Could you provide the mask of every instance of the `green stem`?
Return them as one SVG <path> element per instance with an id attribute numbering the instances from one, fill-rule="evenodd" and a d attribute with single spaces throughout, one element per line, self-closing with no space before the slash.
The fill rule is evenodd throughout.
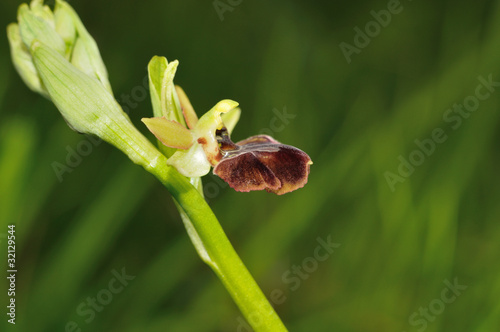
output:
<path id="1" fill-rule="evenodd" d="M 255 331 L 288 331 L 239 257 L 232 246 L 214 214 L 200 193 L 190 184 L 188 180 L 175 170 L 161 162 L 148 170 L 157 177 L 172 195 L 190 221 L 186 227 L 201 257 L 214 271 L 221 280 L 246 319 Z M 189 223 L 194 228 L 190 231 Z M 195 239 L 199 237 L 199 244 Z"/>
<path id="2" fill-rule="evenodd" d="M 10 28 L 11 44 L 18 48 L 30 46 L 30 54 L 26 54 L 26 49 L 18 49 L 21 55 L 33 60 L 28 63 L 29 70 L 37 70 L 26 74 L 39 76 L 49 96 L 71 127 L 79 132 L 95 135 L 115 146 L 123 152 L 135 163 L 142 166 L 159 179 L 170 192 L 181 208 L 181 215 L 193 243 L 203 259 L 217 274 L 252 327 L 257 331 L 286 331 L 285 327 L 240 259 L 224 233 L 217 219 L 201 195 L 193 185 L 174 168 L 167 165 L 167 158 L 156 149 L 133 125 L 106 87 L 94 76 L 104 72 L 95 42 L 87 35 L 87 50 L 94 54 L 80 54 L 91 57 L 85 61 L 96 60 L 92 68 L 97 71 L 89 76 L 67 60 L 60 51 L 56 42 L 52 43 L 45 35 L 45 30 L 39 33 L 29 35 L 29 40 L 20 41 L 14 38 L 22 38 L 22 29 L 32 32 L 32 27 L 44 26 L 54 39 L 59 41 L 64 51 L 64 43 L 55 31 L 48 29 L 54 24 L 42 20 L 37 15 L 30 13 L 27 5 L 21 5 L 20 10 L 21 15 L 20 28 Z M 227 112 L 223 108 L 235 107 L 236 103 L 227 101 L 220 108 L 214 110 L 212 116 Z M 180 118 L 178 99 L 166 103 L 168 107 L 176 109 Z M 211 129 L 211 122 L 203 119 L 206 130 Z M 167 96 L 175 95 L 172 82 Z M 84 28 L 78 29 L 81 22 L 77 21 L 77 29 L 80 35 Z M 35 91 L 44 92 L 30 84 Z M 153 105 L 159 106 L 157 98 Z M 175 71 L 175 63 L 171 71 Z M 37 38 L 47 42 L 41 42 Z"/>

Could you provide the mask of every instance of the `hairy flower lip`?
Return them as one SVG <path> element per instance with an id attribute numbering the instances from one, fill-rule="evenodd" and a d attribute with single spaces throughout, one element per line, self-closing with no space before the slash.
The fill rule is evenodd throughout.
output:
<path id="1" fill-rule="evenodd" d="M 214 168 L 213 172 L 224 180 L 234 189 L 241 192 L 247 192 L 255 190 L 264 190 L 281 195 L 303 187 L 307 182 L 312 162 L 308 155 L 298 148 L 280 143 L 269 136 L 263 135 L 257 135 L 236 143 L 237 149 L 223 150 L 223 158 Z M 223 136 L 223 142 L 227 141 L 229 138 Z"/>

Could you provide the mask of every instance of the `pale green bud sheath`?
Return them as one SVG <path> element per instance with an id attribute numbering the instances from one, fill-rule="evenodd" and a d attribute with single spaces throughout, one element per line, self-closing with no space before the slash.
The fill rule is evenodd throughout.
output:
<path id="1" fill-rule="evenodd" d="M 43 4 L 43 0 L 32 0 L 30 4 L 31 11 L 37 16 L 43 20 L 47 21 L 54 29 L 54 16 L 49 6 Z"/>
<path id="2" fill-rule="evenodd" d="M 20 33 L 25 46 L 30 47 L 34 40 L 38 40 L 56 51 L 60 54 L 64 55 L 66 52 L 66 46 L 64 41 L 55 30 L 55 24 L 53 20 L 53 15 L 46 14 L 45 10 L 34 5 L 35 10 L 31 10 L 27 4 L 23 4 L 19 6 L 18 14 L 18 18 Z M 52 20 L 47 20 L 47 18 L 52 18 Z"/>
<path id="3" fill-rule="evenodd" d="M 100 54 L 97 44 L 93 38 L 88 32 L 75 11 L 69 4 L 61 0 L 57 0 L 54 11 L 56 16 L 56 27 L 57 31 L 64 39 L 66 43 L 71 39 L 71 29 L 69 32 L 65 29 L 72 24 L 68 21 L 72 22 L 77 36 L 73 46 L 73 50 L 71 58 L 71 63 L 88 75 L 92 77 L 96 77 L 104 86 L 108 91 L 112 91 L 111 86 L 108 80 L 108 74 L 105 66 Z"/>
<path id="4" fill-rule="evenodd" d="M 38 41 L 35 41 L 31 48 L 35 66 L 53 102 L 71 127 L 79 132 L 95 135 L 115 146 L 127 155 L 133 162 L 142 166 L 148 170 L 155 167 L 158 162 L 166 163 L 166 158 L 136 129 L 108 90 L 96 79 L 85 74 L 67 61 L 62 55 Z"/>
<path id="5" fill-rule="evenodd" d="M 7 33 L 10 46 L 11 57 L 16 70 L 26 85 L 35 92 L 39 93 L 48 98 L 49 98 L 48 94 L 43 85 L 37 72 L 28 49 L 22 40 L 18 24 L 12 23 L 7 26 Z"/>
<path id="6" fill-rule="evenodd" d="M 64 41 L 66 45 L 66 51 L 69 56 L 73 50 L 74 44 L 77 37 L 77 33 L 73 18 L 67 8 L 67 6 L 62 5 L 60 1 L 57 1 L 54 10 L 54 16 L 55 30 L 61 37 Z"/>

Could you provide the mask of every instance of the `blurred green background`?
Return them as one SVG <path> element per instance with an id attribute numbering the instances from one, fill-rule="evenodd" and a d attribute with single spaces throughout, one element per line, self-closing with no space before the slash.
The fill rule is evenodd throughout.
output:
<path id="1" fill-rule="evenodd" d="M 236 193 L 211 174 L 204 179 L 207 198 L 235 247 L 267 296 L 277 289 L 284 293 L 275 308 L 291 331 L 500 331 L 500 219 L 499 86 L 479 89 L 490 96 L 479 101 L 476 111 L 450 114 L 449 109 L 472 101 L 482 78 L 500 82 L 500 1 L 403 1 L 387 23 L 377 31 L 372 13 L 388 9 L 387 1 L 327 2 L 283 1 L 220 1 L 231 8 L 219 16 L 212 1 L 71 1 L 99 46 L 117 99 L 127 108 L 134 123 L 145 133 L 140 117 L 151 116 L 150 100 L 142 86 L 148 61 L 154 54 L 181 61 L 175 81 L 184 88 L 199 115 L 224 98 L 238 100 L 243 112 L 232 138 L 238 140 L 263 132 L 306 151 L 313 160 L 309 182 L 303 189 L 280 197 L 264 192 Z M 17 306 L 16 327 L 6 322 L 6 278 L 2 282 L 0 330 L 25 331 L 111 331 L 249 331 L 235 305 L 213 272 L 201 262 L 192 246 L 167 191 L 155 179 L 106 143 L 98 144 L 70 130 L 52 104 L 26 88 L 11 64 L 6 35 L 0 33 L 0 192 L 0 267 L 6 271 L 7 224 L 16 224 Z M 0 22 L 3 27 L 16 20 L 17 0 L 0 2 Z M 347 60 L 339 45 L 344 42 L 355 46 L 356 27 L 364 31 L 366 23 L 371 28 L 369 42 L 358 36 L 358 49 Z M 322 262 L 314 258 L 319 238 L 341 244 Z M 441 143 L 428 143 L 439 127 L 447 138 Z M 67 165 L 72 171 L 57 175 L 53 164 Z M 410 174 L 400 160 L 418 164 Z M 116 276 L 124 273 L 131 279 L 115 284 Z M 97 297 L 95 310 L 87 301 Z M 421 149 L 414 140 L 428 144 Z"/>

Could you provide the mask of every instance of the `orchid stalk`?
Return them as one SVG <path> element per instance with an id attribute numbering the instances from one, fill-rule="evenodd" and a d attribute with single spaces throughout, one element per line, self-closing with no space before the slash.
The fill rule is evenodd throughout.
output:
<path id="1" fill-rule="evenodd" d="M 65 1 L 57 0 L 54 12 L 40 0 L 33 0 L 29 6 L 24 4 L 19 7 L 18 22 L 8 25 L 8 35 L 13 63 L 21 77 L 29 88 L 52 101 L 71 128 L 80 133 L 95 135 L 118 148 L 134 162 L 156 177 L 172 195 L 189 236 L 201 259 L 210 266 L 222 282 L 249 323 L 255 331 L 286 331 L 285 327 L 232 246 L 214 214 L 203 197 L 201 177 L 207 174 L 211 169 L 238 191 L 261 190 L 282 194 L 302 187 L 307 181 L 311 161 L 307 154 L 296 148 L 284 145 L 267 136 L 256 136 L 235 144 L 229 139 L 241 112 L 233 100 L 222 100 L 199 119 L 184 91 L 173 83 L 178 61 L 169 62 L 163 57 L 153 57 L 148 67 L 150 91 L 154 117 L 142 119 L 146 126 L 158 138 L 158 146 L 154 145 L 136 129 L 113 96 L 106 69 L 96 44 L 73 9 Z"/>

